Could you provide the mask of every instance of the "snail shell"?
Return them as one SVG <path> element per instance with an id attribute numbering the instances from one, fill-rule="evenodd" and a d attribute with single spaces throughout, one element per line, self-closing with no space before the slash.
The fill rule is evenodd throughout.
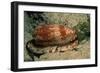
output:
<path id="1" fill-rule="evenodd" d="M 77 35 L 75 30 L 71 28 L 67 27 L 63 25 L 51 24 L 47 24 L 49 25 L 38 25 L 33 32 L 33 37 L 35 41 L 35 44 L 38 45 L 44 46 L 57 45 L 64 45 L 69 43 L 77 39 Z"/>

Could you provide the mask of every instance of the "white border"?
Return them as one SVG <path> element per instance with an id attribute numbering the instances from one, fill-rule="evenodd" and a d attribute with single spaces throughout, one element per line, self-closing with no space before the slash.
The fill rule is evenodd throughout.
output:
<path id="1" fill-rule="evenodd" d="M 18 36 L 19 34 L 18 39 L 19 37 L 18 41 L 19 39 L 18 46 L 19 44 L 18 49 L 18 68 L 30 68 L 43 67 L 58 66 L 63 66 L 67 65 L 65 66 L 78 65 L 91 64 L 95 64 L 95 10 L 89 9 L 72 8 L 69 8 L 65 7 L 67 8 L 54 7 L 38 6 L 33 6 L 35 5 L 30 6 L 24 5 L 19 5 L 18 8 L 18 22 L 19 20 L 18 25 L 19 25 L 18 30 Z M 90 41 L 91 43 L 91 55 L 90 59 L 86 59 L 74 60 L 67 60 L 51 61 L 42 61 L 28 62 L 24 62 L 24 11 L 39 11 L 54 12 L 61 12 L 76 13 L 86 13 L 90 14 L 91 20 L 90 18 L 91 28 L 91 39 L 90 37 L 91 41 Z"/>

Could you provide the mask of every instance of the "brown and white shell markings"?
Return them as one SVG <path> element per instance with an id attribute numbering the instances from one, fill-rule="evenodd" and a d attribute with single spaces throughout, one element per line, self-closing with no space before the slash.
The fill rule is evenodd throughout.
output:
<path id="1" fill-rule="evenodd" d="M 38 25 L 33 32 L 33 37 L 35 40 L 35 44 L 37 45 L 44 46 L 57 45 L 62 46 L 60 45 L 65 45 L 74 41 L 77 40 L 77 36 L 76 31 L 70 28 L 63 25 L 51 24 L 47 24 L 49 25 Z"/>

